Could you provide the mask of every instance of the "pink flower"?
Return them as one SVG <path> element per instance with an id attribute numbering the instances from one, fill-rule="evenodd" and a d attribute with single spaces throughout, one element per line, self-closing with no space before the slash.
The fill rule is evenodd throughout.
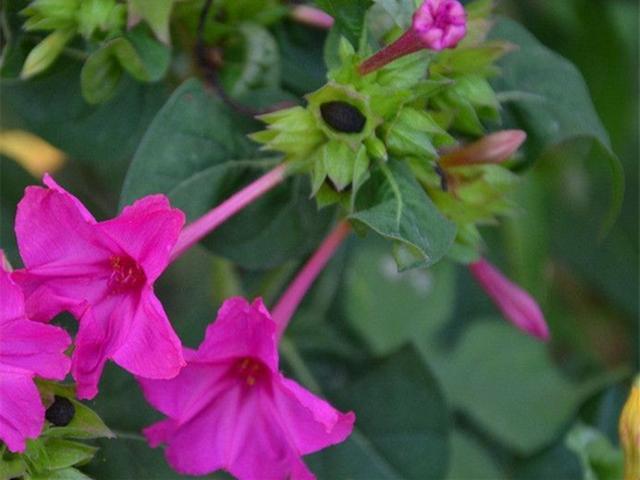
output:
<path id="1" fill-rule="evenodd" d="M 45 176 L 44 183 L 50 188 L 28 187 L 18 207 L 16 225 L 18 244 L 26 269 L 14 272 L 13 277 L 25 292 L 27 315 L 36 320 L 47 321 L 62 311 L 68 310 L 80 321 L 72 359 L 72 373 L 77 383 L 78 398 L 93 398 L 97 393 L 97 386 L 106 360 L 111 359 L 125 369 L 139 376 L 151 378 L 173 378 L 184 364 L 180 342 L 169 322 L 161 304 L 154 294 L 153 283 L 167 266 L 171 252 L 184 222 L 184 216 L 179 210 L 171 209 L 165 196 L 158 195 L 145 197 L 127 208 L 115 219 L 98 223 L 79 200 L 57 185 L 51 177 Z"/>
<path id="2" fill-rule="evenodd" d="M 186 366 L 176 378 L 164 381 L 139 379 L 147 401 L 169 417 L 147 428 L 144 432 L 152 447 L 167 443 L 166 458 L 175 470 L 183 474 L 200 475 L 223 469 L 242 480 L 291 479 L 315 478 L 299 457 L 343 441 L 351 433 L 355 417 L 352 411 L 344 415 L 293 381 L 286 378 L 278 371 L 278 355 L 276 343 L 276 326 L 260 299 L 251 304 L 241 298 L 232 298 L 225 302 L 218 313 L 217 320 L 207 328 L 205 339 L 196 352 L 185 348 Z"/>
<path id="3" fill-rule="evenodd" d="M 411 27 L 394 42 L 370 57 L 359 66 L 359 72 L 364 76 L 403 56 L 425 49 L 439 51 L 448 48 L 453 48 L 466 36 L 466 14 L 463 7 L 458 0 L 425 0 L 413 15 Z"/>
<path id="4" fill-rule="evenodd" d="M 466 15 L 463 7 L 458 0 L 425 0 L 414 14 L 412 24 L 412 29 L 420 40 L 424 48 L 438 51 L 443 49 L 455 47 L 466 34 Z"/>
<path id="5" fill-rule="evenodd" d="M 549 330 L 545 321 L 544 316 L 535 300 L 526 292 L 510 281 L 499 271 L 486 260 L 482 259 L 469 265 L 471 273 L 502 313 L 504 317 L 521 330 L 544 341 L 549 340 Z"/>
<path id="6" fill-rule="evenodd" d="M 0 438 L 12 452 L 23 452 L 26 446 L 25 442 L 27 438 L 37 438 L 43 428 L 45 412 L 38 390 L 33 380 L 36 375 L 44 378 L 60 380 L 64 379 L 70 368 L 70 360 L 64 353 L 72 341 L 63 329 L 31 321 L 25 316 L 24 299 L 21 290 L 10 278 L 3 266 L 0 270 L 0 293 L 2 300 L 0 307 Z M 0 255 L 4 261 L 4 256 L 0 250 Z"/>
<path id="7" fill-rule="evenodd" d="M 315 27 L 322 29 L 330 29 L 334 23 L 333 17 L 323 11 L 308 5 L 294 5 L 290 14 L 292 19 L 300 23 Z"/>

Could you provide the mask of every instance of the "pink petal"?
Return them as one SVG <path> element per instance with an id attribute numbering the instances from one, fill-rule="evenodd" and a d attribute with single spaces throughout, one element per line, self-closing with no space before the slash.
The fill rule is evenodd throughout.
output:
<path id="1" fill-rule="evenodd" d="M 171 208 L 168 199 L 162 195 L 151 195 L 138 200 L 131 206 L 126 207 L 120 215 L 114 219 L 100 223 L 99 228 L 117 242 L 124 251 L 141 265 L 145 272 L 149 283 L 153 283 L 166 267 L 169 261 L 169 256 L 177 240 L 185 220 L 185 216 L 180 210 Z"/>
<path id="2" fill-rule="evenodd" d="M 280 375 L 274 387 L 273 402 L 277 417 L 297 450 L 302 455 L 312 453 L 345 440 L 352 432 L 355 417 L 354 412 L 342 413 L 335 409 L 328 403 L 314 395 L 295 382 Z"/>
<path id="3" fill-rule="evenodd" d="M 0 291 L 2 300 L 2 304 L 0 306 L 0 326 L 7 322 L 19 318 L 25 317 L 24 299 L 22 291 L 10 278 L 10 274 L 0 267 Z"/>
<path id="4" fill-rule="evenodd" d="M 79 322 L 79 328 L 75 341 L 75 348 L 72 358 L 72 374 L 77 383 L 77 396 L 81 399 L 92 399 L 98 392 L 97 386 L 105 363 L 122 344 L 132 322 L 137 306 L 135 299 L 125 296 L 112 296 L 86 310 Z"/>
<path id="5" fill-rule="evenodd" d="M 154 448 L 169 441 L 176 427 L 175 422 L 170 419 L 165 419 L 150 426 L 144 429 L 143 428 L 143 433 L 147 439 L 150 447 Z"/>
<path id="6" fill-rule="evenodd" d="M 95 224 L 97 222 L 93 216 L 86 208 L 79 199 L 60 186 L 53 178 L 50 174 L 45 174 L 43 178 L 43 183 L 52 190 L 62 194 L 68 197 L 68 199 L 72 201 L 85 220 L 89 223 Z"/>
<path id="7" fill-rule="evenodd" d="M 216 361 L 234 358 L 251 357 L 261 360 L 272 372 L 276 372 L 278 368 L 278 356 L 275 338 L 275 324 L 260 298 L 250 304 L 242 297 L 235 297 L 225 301 L 219 310 L 216 321 L 207 328 L 204 340 L 198 350 L 201 361 Z"/>
<path id="8" fill-rule="evenodd" d="M 68 194 L 39 187 L 27 187 L 25 195 L 18 205 L 15 227 L 20 254 L 27 268 L 35 268 L 43 265 L 52 264 L 57 266 L 66 265 L 87 265 L 104 263 L 110 256 L 115 245 L 97 231 L 95 225 L 89 223 L 77 205 L 77 201 Z"/>
<path id="9" fill-rule="evenodd" d="M 226 378 L 229 366 L 225 363 L 221 364 L 204 364 L 189 361 L 188 365 L 181 369 L 179 375 L 169 380 L 155 380 L 136 377 L 147 401 L 155 408 L 166 415 L 178 419 L 186 419 L 194 417 L 204 406 L 221 393 L 233 385 Z M 183 349 L 185 358 L 189 359 L 191 350 Z"/>
<path id="10" fill-rule="evenodd" d="M 105 267 L 97 266 L 71 266 L 57 267 L 48 265 L 30 270 L 17 270 L 12 273 L 13 280 L 20 285 L 26 295 L 26 314 L 30 319 L 45 322 L 50 320 L 62 311 L 69 311 L 77 318 L 81 318 L 89 304 L 95 304 L 107 295 L 107 284 L 109 272 Z"/>
<path id="11" fill-rule="evenodd" d="M 37 438 L 43 428 L 45 411 L 41 401 L 39 393 L 31 377 L 31 373 L 21 369 L 0 364 L 0 439 L 4 441 L 10 451 L 15 452 L 23 452 L 26 446 L 25 439 L 30 438 Z"/>
<path id="12" fill-rule="evenodd" d="M 477 262 L 470 264 L 469 269 L 478 282 L 502 313 L 504 317 L 518 328 L 536 337 L 545 341 L 549 339 L 549 330 L 543 314 L 535 300 L 526 292 L 509 280 L 491 264 L 482 258 Z"/>
<path id="13" fill-rule="evenodd" d="M 132 325 L 125 334 L 119 347 L 112 355 L 113 360 L 122 367 L 135 375 L 146 378 L 167 379 L 175 377 L 186 363 L 182 355 L 182 346 L 167 317 L 161 304 L 150 288 L 146 288 L 142 293 L 133 318 L 127 321 Z"/>
<path id="14" fill-rule="evenodd" d="M 0 343 L 0 364 L 23 368 L 45 378 L 60 380 L 64 379 L 69 370 L 71 362 L 70 358 L 63 353 L 71 343 L 71 337 L 61 328 L 30 321 L 25 318 L 21 320 L 15 320 L 2 325 Z"/>

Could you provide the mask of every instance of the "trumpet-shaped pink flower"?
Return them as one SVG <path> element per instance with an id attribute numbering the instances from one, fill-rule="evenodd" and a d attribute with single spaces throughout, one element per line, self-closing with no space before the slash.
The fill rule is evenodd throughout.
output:
<path id="1" fill-rule="evenodd" d="M 154 294 L 153 283 L 165 268 L 184 222 L 184 213 L 170 207 L 166 197 L 159 195 L 149 196 L 137 201 L 112 220 L 97 222 L 80 201 L 56 184 L 51 177 L 45 176 L 44 183 L 50 188 L 28 187 L 18 207 L 16 222 L 16 231 L 20 253 L 27 268 L 13 273 L 13 278 L 25 291 L 27 315 L 36 320 L 47 321 L 62 311 L 69 311 L 80 321 L 72 359 L 72 373 L 77 383 L 78 398 L 91 398 L 96 395 L 98 382 L 107 359 L 111 359 L 125 369 L 139 376 L 151 378 L 173 378 L 184 364 L 180 342 L 170 324 L 161 304 Z"/>
<path id="2" fill-rule="evenodd" d="M 425 0 L 413 15 L 411 27 L 395 41 L 369 58 L 360 65 L 359 70 L 362 75 L 366 75 L 403 56 L 425 49 L 437 51 L 449 48 L 453 48 L 466 36 L 466 14 L 464 8 L 458 0 Z"/>
<path id="3" fill-rule="evenodd" d="M 341 413 L 279 372 L 275 324 L 260 299 L 251 304 L 241 298 L 231 298 L 223 304 L 214 323 L 208 327 L 204 341 L 196 351 L 185 349 L 186 366 L 176 378 L 164 381 L 139 379 L 146 399 L 169 418 L 148 427 L 144 432 L 152 447 L 167 443 L 166 457 L 172 467 L 183 474 L 200 475 L 223 469 L 242 480 L 291 479 L 315 478 L 299 457 L 343 441 L 351 433 L 355 417 L 353 413 Z"/>
<path id="4" fill-rule="evenodd" d="M 521 330 L 533 336 L 545 341 L 549 339 L 549 330 L 543 314 L 535 300 L 526 292 L 514 284 L 486 260 L 482 259 L 469 265 L 471 273 L 502 313 L 504 317 Z"/>
<path id="5" fill-rule="evenodd" d="M 2 299 L 0 306 L 0 438 L 12 452 L 24 452 L 26 439 L 38 437 L 44 425 L 45 410 L 38 390 L 33 381 L 34 376 L 59 380 L 64 379 L 69 370 L 71 361 L 64 353 L 72 341 L 66 332 L 61 328 L 28 320 L 25 314 L 23 294 L 4 269 L 0 267 L 0 295 Z M 5 258 L 0 251 L 0 257 Z"/>

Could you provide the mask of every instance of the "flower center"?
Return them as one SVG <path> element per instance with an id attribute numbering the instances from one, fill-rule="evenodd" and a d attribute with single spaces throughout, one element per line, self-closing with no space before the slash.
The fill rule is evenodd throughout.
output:
<path id="1" fill-rule="evenodd" d="M 268 371 L 262 361 L 251 357 L 245 357 L 238 360 L 234 366 L 234 372 L 240 380 L 245 382 L 249 387 L 253 387 L 259 380 L 265 377 Z"/>
<path id="2" fill-rule="evenodd" d="M 139 288 L 145 283 L 146 279 L 145 273 L 139 265 L 131 257 L 124 255 L 117 255 L 110 258 L 110 264 L 112 271 L 109 281 L 109 287 L 112 293 L 121 293 Z"/>
<path id="3" fill-rule="evenodd" d="M 326 124 L 330 126 L 335 131 L 343 133 L 362 133 L 366 123 L 366 118 L 357 107 L 343 101 L 331 101 L 320 104 L 320 112 L 322 117 Z"/>

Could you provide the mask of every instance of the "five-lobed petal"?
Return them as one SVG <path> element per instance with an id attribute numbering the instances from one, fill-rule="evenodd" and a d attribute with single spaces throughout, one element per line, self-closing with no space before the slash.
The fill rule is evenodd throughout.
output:
<path id="1" fill-rule="evenodd" d="M 20 252 L 26 268 L 12 274 L 25 292 L 27 313 L 30 318 L 46 322 L 62 311 L 69 311 L 80 321 L 72 361 L 72 373 L 78 384 L 78 398 L 93 398 L 97 393 L 97 386 L 104 365 L 109 358 L 136 375 L 152 378 L 172 378 L 184 364 L 180 342 L 153 290 L 153 283 L 168 265 L 170 253 L 184 224 L 184 213 L 170 207 L 167 198 L 161 195 L 152 195 L 137 201 L 112 220 L 97 222 L 79 200 L 56 184 L 51 177 L 45 176 L 44 183 L 50 188 L 28 187 L 17 211 L 16 232 Z"/>
<path id="2" fill-rule="evenodd" d="M 355 417 L 352 412 L 343 414 L 290 379 L 285 378 L 278 370 L 278 357 L 274 322 L 260 299 L 251 304 L 241 298 L 231 298 L 223 304 L 214 323 L 208 327 L 205 339 L 196 352 L 185 348 L 186 366 L 176 378 L 168 380 L 138 379 L 147 401 L 168 417 L 144 430 L 151 446 L 167 443 L 166 457 L 173 468 L 182 473 L 198 475 L 224 469 L 242 480 L 257 479 L 314 478 L 302 461 L 301 456 L 341 442 L 351 433 Z"/>

